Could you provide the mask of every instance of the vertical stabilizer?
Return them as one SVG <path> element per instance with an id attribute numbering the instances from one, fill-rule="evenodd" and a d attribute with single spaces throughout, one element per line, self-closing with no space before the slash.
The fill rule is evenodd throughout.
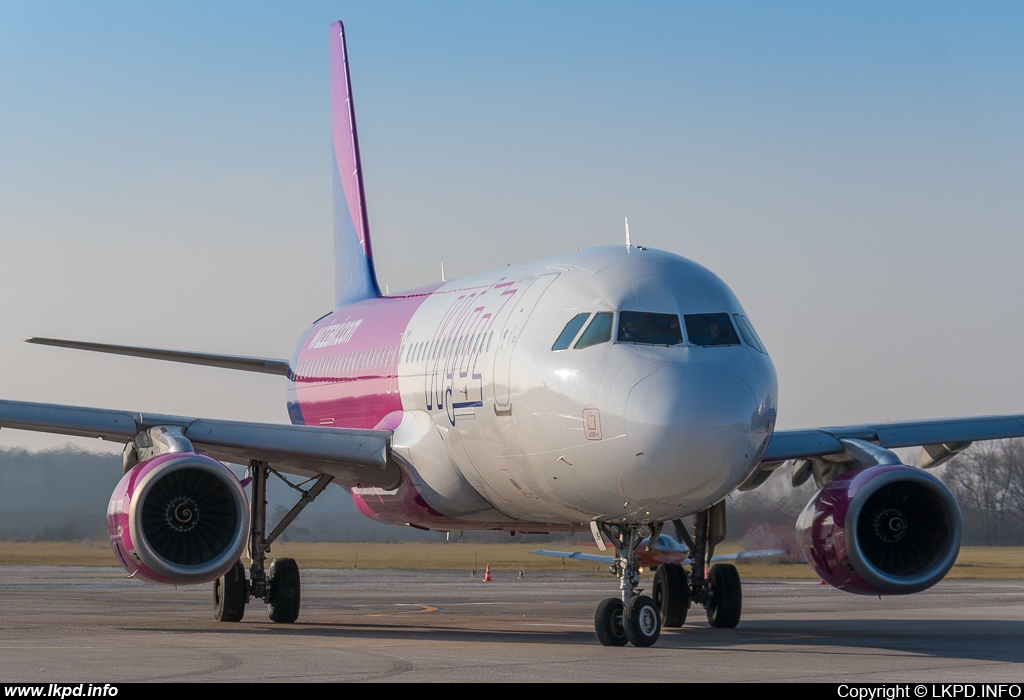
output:
<path id="1" fill-rule="evenodd" d="M 337 22 L 330 26 L 330 58 L 331 114 L 333 145 L 335 272 L 336 308 L 367 298 L 381 295 L 374 270 L 356 127 L 343 23 Z"/>

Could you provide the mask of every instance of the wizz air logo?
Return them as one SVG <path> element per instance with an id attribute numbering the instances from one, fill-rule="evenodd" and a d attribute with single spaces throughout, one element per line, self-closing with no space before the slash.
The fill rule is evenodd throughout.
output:
<path id="1" fill-rule="evenodd" d="M 482 363 L 489 354 L 493 340 L 494 321 L 517 291 L 518 283 L 502 280 L 482 292 L 472 292 L 460 295 L 456 298 L 443 317 L 430 344 L 435 349 L 430 353 L 425 377 L 425 401 L 427 410 L 445 410 L 450 424 L 455 425 L 455 408 L 482 406 L 484 389 Z"/>
<path id="2" fill-rule="evenodd" d="M 361 324 L 364 319 L 360 319 L 352 321 L 347 321 L 342 323 L 327 325 L 316 332 L 307 347 L 311 350 L 326 347 L 336 346 L 347 343 Z"/>

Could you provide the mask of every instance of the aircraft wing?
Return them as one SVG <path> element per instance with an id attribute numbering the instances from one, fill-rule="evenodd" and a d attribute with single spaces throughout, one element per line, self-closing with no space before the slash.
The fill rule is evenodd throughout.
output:
<path id="1" fill-rule="evenodd" d="M 546 550 L 533 550 L 530 554 L 545 556 L 558 557 L 568 559 L 597 562 L 610 564 L 614 563 L 614 557 L 611 555 L 604 555 L 576 552 L 569 552 Z"/>
<path id="2" fill-rule="evenodd" d="M 34 344 L 146 358 L 254 372 L 287 376 L 289 369 L 288 361 L 280 359 L 229 355 L 188 351 L 128 346 L 38 337 L 30 337 L 24 341 Z"/>
<path id="3" fill-rule="evenodd" d="M 572 552 L 545 550 L 534 550 L 529 554 L 548 556 L 610 564 L 614 563 L 614 557 L 610 555 L 602 555 L 578 552 Z M 786 554 L 786 550 L 779 549 L 762 550 L 716 555 L 711 558 L 710 562 L 736 561 L 771 557 Z M 691 559 L 685 558 L 678 563 L 689 564 Z"/>
<path id="4" fill-rule="evenodd" d="M 392 433 L 387 431 L 364 430 L 218 420 L 27 402 L 0 401 L 0 427 L 95 438 L 126 443 L 146 429 L 161 426 L 179 426 L 196 451 L 219 460 L 243 464 L 251 460 L 265 461 L 278 470 L 302 475 L 329 474 L 342 486 L 375 486 L 388 489 L 398 486 L 399 469 L 388 457 Z"/>
<path id="5" fill-rule="evenodd" d="M 775 431 L 759 466 L 738 489 L 751 490 L 765 481 L 775 468 L 790 460 L 815 460 L 829 457 L 841 461 L 849 446 L 842 441 L 857 440 L 875 444 L 887 449 L 921 446 L 920 466 L 927 468 L 938 466 L 951 458 L 975 441 L 1011 438 L 1024 436 L 1024 415 L 1012 415 L 911 421 Z"/>
<path id="6" fill-rule="evenodd" d="M 845 449 L 839 439 L 853 438 L 875 443 L 887 448 L 950 444 L 1024 436 L 1024 415 L 927 420 L 830 427 L 811 429 L 775 431 L 762 462 L 773 462 L 841 453 Z"/>
<path id="7" fill-rule="evenodd" d="M 763 550 L 746 551 L 728 554 L 721 554 L 713 556 L 710 561 L 713 562 L 736 561 L 755 559 L 768 558 L 787 554 L 787 551 L 783 549 L 767 549 Z"/>

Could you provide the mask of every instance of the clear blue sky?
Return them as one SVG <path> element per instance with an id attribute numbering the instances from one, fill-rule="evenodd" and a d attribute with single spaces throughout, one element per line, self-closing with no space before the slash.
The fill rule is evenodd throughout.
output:
<path id="1" fill-rule="evenodd" d="M 285 421 L 283 384 L 274 378 L 26 346 L 19 340 L 36 335 L 286 357 L 301 331 L 331 305 L 327 25 L 345 20 L 379 278 L 394 291 L 435 280 L 442 260 L 450 276 L 589 246 L 622 242 L 622 216 L 629 216 L 634 242 L 678 252 L 713 269 L 735 288 L 780 370 L 782 427 L 993 413 L 1023 413 L 1024 281 L 1024 6 L 1019 3 L 642 3 L 507 3 L 3 3 L 0 40 L 0 397 L 243 419 Z M 1 431 L 0 445 L 40 444 L 15 431 Z"/>

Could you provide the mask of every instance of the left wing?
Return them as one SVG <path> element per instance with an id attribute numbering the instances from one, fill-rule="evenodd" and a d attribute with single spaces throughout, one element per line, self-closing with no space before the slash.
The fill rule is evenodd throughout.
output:
<path id="1" fill-rule="evenodd" d="M 856 462 L 862 455 L 856 454 L 859 448 L 875 445 L 885 449 L 922 446 L 920 467 L 931 468 L 946 462 L 975 441 L 1000 439 L 1024 436 L 1024 415 L 980 417 L 927 420 L 775 431 L 760 464 L 738 489 L 751 490 L 765 481 L 777 467 L 790 460 L 797 460 L 797 470 L 805 463 L 824 460 L 836 464 Z"/>
<path id="2" fill-rule="evenodd" d="M 246 463 L 250 460 L 264 461 L 280 471 L 302 474 L 328 474 L 343 486 L 375 486 L 385 489 L 395 488 L 399 481 L 399 468 L 389 457 L 392 433 L 388 431 L 348 429 L 218 420 L 27 402 L 0 401 L 0 427 L 96 438 L 123 443 L 129 442 L 148 429 L 166 427 L 180 429 L 181 434 L 191 442 L 196 451 L 222 461 Z"/>

